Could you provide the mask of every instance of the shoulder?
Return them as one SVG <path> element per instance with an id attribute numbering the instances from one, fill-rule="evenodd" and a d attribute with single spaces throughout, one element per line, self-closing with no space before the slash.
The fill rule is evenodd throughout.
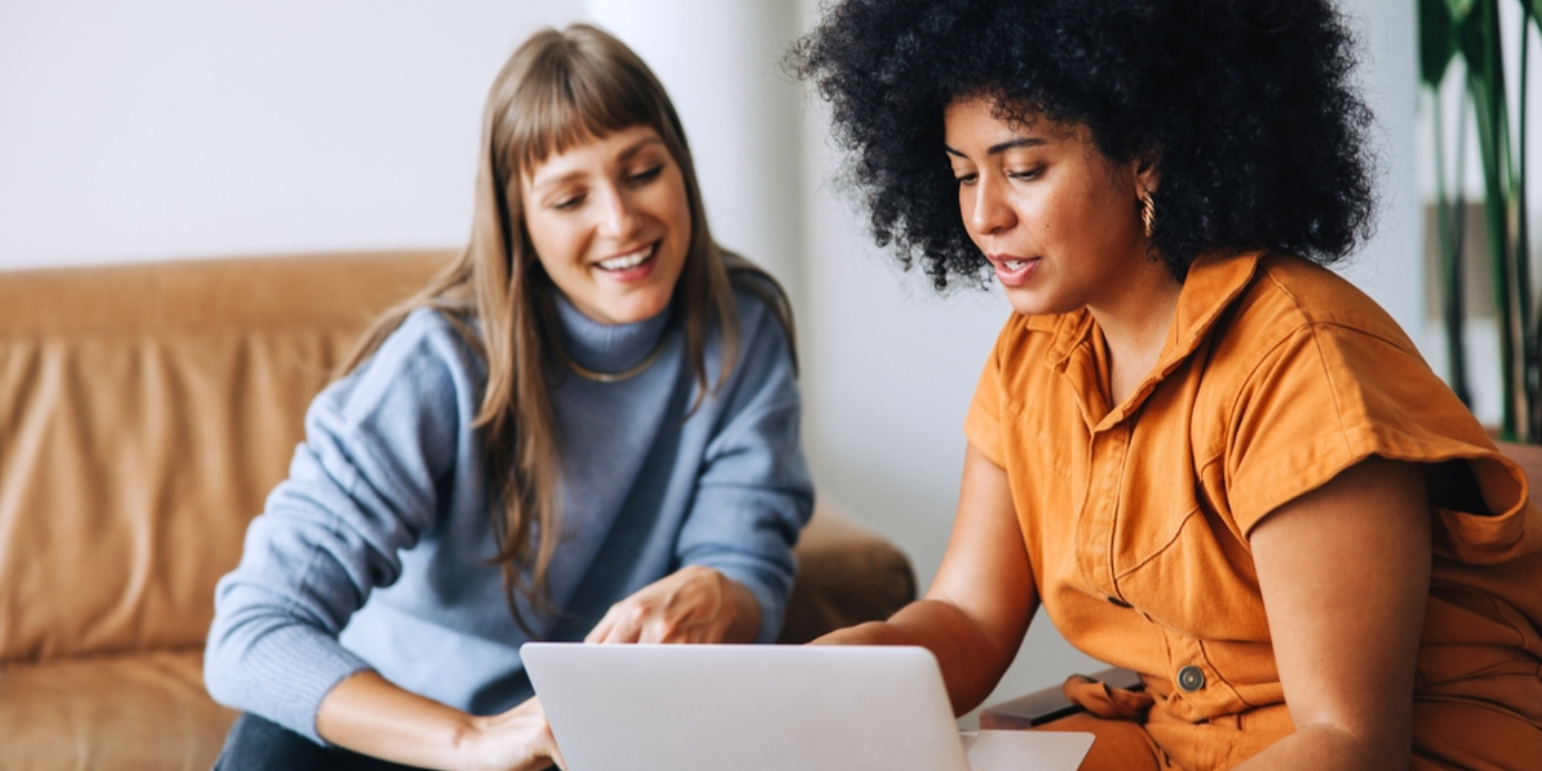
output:
<path id="1" fill-rule="evenodd" d="M 730 275 L 739 337 L 739 349 L 746 363 L 755 366 L 758 360 L 763 364 L 785 361 L 795 367 L 796 352 L 795 327 L 791 304 L 780 284 L 767 273 L 741 260 L 742 265 L 730 271 Z"/>
<path id="2" fill-rule="evenodd" d="M 1482 454 L 1492 446 L 1478 422 L 1421 357 L 1411 340 L 1382 308 L 1342 277 L 1297 257 L 1272 256 L 1262 259 L 1253 281 L 1228 311 L 1230 318 L 1218 327 L 1205 366 L 1199 407 L 1194 410 L 1194 433 L 1207 458 L 1222 458 L 1231 487 L 1232 513 L 1244 532 L 1274 508 L 1322 484 L 1371 454 L 1410 462 L 1430 462 Z"/>
<path id="3" fill-rule="evenodd" d="M 451 322 L 436 310 L 414 310 L 381 343 L 377 349 L 354 369 L 325 388 L 312 402 L 305 419 L 306 444 L 291 466 L 291 479 L 310 479 L 322 471 L 350 492 L 367 479 L 370 487 L 387 489 L 399 502 L 427 500 L 425 480 L 436 480 L 467 457 L 485 379 L 475 355 Z"/>
<path id="4" fill-rule="evenodd" d="M 1286 254 L 1270 254 L 1260 258 L 1254 281 L 1238 300 L 1226 326 L 1226 334 L 1257 346 L 1274 346 L 1301 334 L 1317 337 L 1364 337 L 1379 341 L 1389 354 L 1418 357 L 1417 347 L 1391 316 L 1372 299 L 1346 279 L 1330 270 L 1302 258 Z"/>
<path id="5" fill-rule="evenodd" d="M 421 308 L 411 312 L 381 343 L 377 350 L 352 371 L 331 385 L 322 396 L 337 412 L 355 416 L 380 410 L 385 405 L 402 406 L 403 400 L 437 402 L 447 406 L 473 398 L 485 379 L 485 367 L 468 334 L 477 334 L 470 323 L 458 324 L 436 309 Z"/>
<path id="6" fill-rule="evenodd" d="M 797 372 L 796 352 L 790 307 L 779 285 L 768 275 L 752 267 L 729 271 L 733 294 L 736 335 L 732 349 L 726 348 L 723 327 L 715 325 L 708 335 L 705 354 L 709 378 L 716 379 L 726 356 L 732 356 L 726 376 L 713 391 L 712 399 L 729 412 L 736 412 L 769 399 L 777 403 L 798 400 L 796 384 Z"/>
<path id="7" fill-rule="evenodd" d="M 1255 403 L 1293 402 L 1317 404 L 1318 419 L 1333 415 L 1343 423 L 1397 422 L 1398 416 L 1383 409 L 1388 403 L 1422 411 L 1432 409 L 1431 400 L 1448 401 L 1449 390 L 1430 369 L 1413 342 L 1384 309 L 1342 276 L 1304 259 L 1284 254 L 1262 256 L 1252 279 L 1216 324 L 1205 367 L 1206 391 L 1225 402 L 1231 413 Z"/>
<path id="8" fill-rule="evenodd" d="M 789 322 L 791 318 L 791 304 L 781 285 L 770 275 L 755 267 L 741 267 L 729 272 L 739 323 L 742 329 L 747 330 L 758 328 L 768 321 L 781 325 L 784 319 Z"/>

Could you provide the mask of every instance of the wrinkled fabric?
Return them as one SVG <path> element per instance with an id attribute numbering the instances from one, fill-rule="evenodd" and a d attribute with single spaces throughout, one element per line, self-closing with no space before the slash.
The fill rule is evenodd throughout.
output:
<path id="1" fill-rule="evenodd" d="M 970 442 L 1007 472 L 1039 594 L 1049 617 L 1069 642 L 1095 658 L 1141 673 L 1153 704 L 1141 716 L 1126 697 L 1073 683 L 1067 694 L 1099 714 L 1139 723 L 1171 763 L 1193 771 L 1230 768 L 1293 730 L 1275 667 L 1267 621 L 1248 544 L 1250 529 L 1276 509 L 1372 455 L 1426 465 L 1434 543 L 1432 583 L 1418 664 L 1416 750 L 1423 757 L 1456 757 L 1477 743 L 1477 724 L 1503 735 L 1486 769 L 1541 769 L 1542 639 L 1542 519 L 1528 499 L 1527 479 L 1518 464 L 1501 454 L 1469 412 L 1420 358 L 1410 340 L 1376 304 L 1335 274 L 1294 256 L 1249 254 L 1199 259 L 1188 274 L 1163 351 L 1150 375 L 1119 405 L 1107 396 L 1108 352 L 1094 318 L 1084 310 L 1057 316 L 1011 317 L 987 363 L 965 424 Z M 1190 666 L 1203 676 L 1202 688 L 1180 689 L 1179 673 Z M 1439 703 L 1440 721 L 1426 718 Z"/>

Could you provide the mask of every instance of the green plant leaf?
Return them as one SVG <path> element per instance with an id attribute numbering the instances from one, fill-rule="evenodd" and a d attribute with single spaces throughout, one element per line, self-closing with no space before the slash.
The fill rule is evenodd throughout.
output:
<path id="1" fill-rule="evenodd" d="M 1453 16 L 1453 25 L 1452 32 L 1461 53 L 1470 71 L 1481 73 L 1485 64 L 1485 60 L 1489 53 L 1486 39 L 1485 16 L 1481 9 L 1476 12 L 1468 5 L 1467 12 L 1460 16 Z"/>
<path id="2" fill-rule="evenodd" d="M 1526 20 L 1538 25 L 1540 31 L 1542 28 L 1542 0 L 1522 0 L 1520 3 L 1524 17 L 1523 24 Z"/>
<path id="3" fill-rule="evenodd" d="M 1503 62 L 1501 54 L 1498 0 L 1479 0 L 1457 30 L 1463 56 L 1468 65 L 1467 78 L 1475 112 L 1485 190 L 1484 211 L 1489 239 L 1489 260 L 1495 292 L 1495 309 L 1498 319 L 1501 392 L 1501 438 L 1513 441 L 1517 435 L 1516 386 L 1518 382 L 1513 307 L 1511 300 L 1510 240 L 1509 235 L 1510 190 L 1509 177 L 1513 170 Z"/>
<path id="4" fill-rule="evenodd" d="M 1454 22 L 1458 22 L 1468 16 L 1477 0 L 1443 0 Z"/>
<path id="5" fill-rule="evenodd" d="M 1458 51 L 1455 17 L 1449 0 L 1419 0 L 1421 80 L 1432 88 L 1438 88 L 1452 59 Z M 1542 0 L 1532 0 L 1541 4 Z"/>

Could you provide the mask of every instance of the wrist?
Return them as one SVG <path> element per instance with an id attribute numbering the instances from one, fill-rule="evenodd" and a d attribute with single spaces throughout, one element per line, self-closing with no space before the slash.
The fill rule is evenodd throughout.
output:
<path id="1" fill-rule="evenodd" d="M 886 644 L 889 630 L 887 624 L 882 621 L 869 621 L 835 630 L 813 640 L 808 644 L 819 645 L 879 645 Z"/>
<path id="2" fill-rule="evenodd" d="M 759 636 L 762 618 L 762 611 L 759 601 L 751 590 L 744 585 L 719 573 L 720 580 L 725 582 L 726 592 L 732 605 L 731 619 L 725 634 L 725 642 L 740 643 L 754 642 Z"/>
<path id="3" fill-rule="evenodd" d="M 453 724 L 450 735 L 450 746 L 448 756 L 449 766 L 460 769 L 474 769 L 478 767 L 479 749 L 480 741 L 484 736 L 488 721 L 485 717 L 464 714 Z"/>

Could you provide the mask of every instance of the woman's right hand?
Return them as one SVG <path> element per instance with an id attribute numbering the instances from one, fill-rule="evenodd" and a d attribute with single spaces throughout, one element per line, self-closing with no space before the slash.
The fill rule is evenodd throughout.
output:
<path id="1" fill-rule="evenodd" d="M 461 739 L 460 748 L 465 761 L 461 766 L 469 771 L 539 771 L 553 764 L 565 771 L 566 767 L 538 697 L 532 697 L 514 708 L 494 716 L 471 718 L 471 730 Z"/>
<path id="2" fill-rule="evenodd" d="M 539 771 L 555 763 L 562 771 L 566 768 L 538 697 L 533 697 L 505 712 L 491 716 L 474 716 L 396 686 L 374 671 L 363 670 L 345 679 L 324 696 L 317 714 L 316 728 L 321 737 L 332 743 L 369 756 L 418 767 L 448 771 Z"/>

